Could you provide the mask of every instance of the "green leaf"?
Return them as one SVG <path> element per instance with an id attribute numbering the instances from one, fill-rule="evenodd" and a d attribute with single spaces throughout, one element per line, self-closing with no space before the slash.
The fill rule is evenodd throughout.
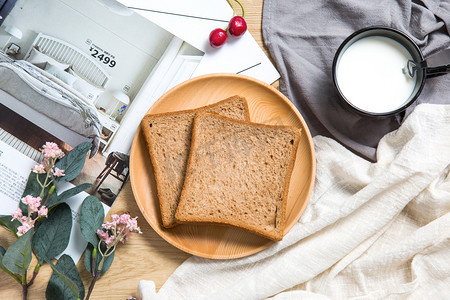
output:
<path id="1" fill-rule="evenodd" d="M 58 181 L 63 181 L 68 182 L 76 178 L 80 173 L 83 168 L 87 154 L 91 148 L 91 142 L 85 142 L 80 144 L 74 148 L 65 156 L 57 162 L 55 166 L 62 170 L 65 172 L 65 176 L 56 178 L 55 181 L 60 182 Z"/>
<path id="2" fill-rule="evenodd" d="M 4 265 L 3 262 L 4 253 L 5 255 L 6 251 L 1 245 L 0 247 L 0 269 L 1 269 L 5 272 L 11 276 L 20 284 L 22 283 L 19 276 L 16 275 L 11 273 Z"/>
<path id="3" fill-rule="evenodd" d="M 4 270 L 6 269 L 3 264 L 3 257 L 6 251 L 1 245 L 0 247 L 0 268 Z"/>
<path id="4" fill-rule="evenodd" d="M 80 213 L 80 222 L 81 232 L 83 236 L 87 241 L 93 245 L 97 245 L 99 241 L 97 234 L 97 230 L 100 229 L 105 217 L 104 209 L 100 201 L 96 197 L 92 196 L 86 197 L 81 206 Z"/>
<path id="5" fill-rule="evenodd" d="M 48 200 L 46 204 L 47 209 L 48 208 L 52 208 L 56 205 L 71 197 L 76 195 L 83 191 L 89 189 L 92 185 L 93 184 L 85 183 L 78 186 L 76 186 L 63 192 L 59 195 L 57 195 L 55 191 Z"/>
<path id="6" fill-rule="evenodd" d="M 70 208 L 66 203 L 62 203 L 50 212 L 48 218 L 43 220 L 37 229 L 32 241 L 33 243 L 33 249 L 41 264 L 47 260 L 51 259 L 58 255 L 65 250 L 69 242 L 70 234 L 72 226 L 72 213 Z"/>
<path id="7" fill-rule="evenodd" d="M 0 225 L 4 227 L 10 231 L 17 237 L 17 228 L 22 225 L 21 224 L 18 220 L 11 221 L 12 217 L 13 216 L 7 215 L 3 215 L 1 216 L 0 217 Z"/>
<path id="8" fill-rule="evenodd" d="M 30 229 L 30 230 L 16 240 L 6 251 L 3 256 L 2 262 L 6 269 L 13 273 L 22 275 L 23 271 L 27 270 L 30 264 L 32 257 L 31 245 L 31 241 L 33 234 L 34 229 Z"/>
<path id="9" fill-rule="evenodd" d="M 91 259 L 92 257 L 93 246 L 89 243 L 86 249 L 84 263 L 85 261 L 85 267 L 88 272 L 91 273 L 92 267 Z M 114 259 L 115 251 L 109 256 L 105 257 L 105 258 L 102 269 L 100 273 L 99 277 L 103 275 L 110 267 L 112 264 Z M 95 261 L 95 265 L 96 269 L 97 269 L 102 258 L 102 256 L 97 250 L 97 256 Z M 102 244 L 102 252 L 105 253 L 106 249 L 103 242 Z"/>
<path id="10" fill-rule="evenodd" d="M 53 270 L 53 272 L 47 286 L 46 293 L 46 299 L 52 300 L 53 299 L 83 299 L 85 294 L 85 290 L 81 279 L 75 264 L 70 256 L 66 255 L 62 255 L 55 266 L 51 261 L 48 261 Z"/>

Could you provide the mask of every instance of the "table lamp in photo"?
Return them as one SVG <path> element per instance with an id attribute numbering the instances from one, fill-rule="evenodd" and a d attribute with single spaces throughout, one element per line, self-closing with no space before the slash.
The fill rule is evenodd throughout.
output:
<path id="1" fill-rule="evenodd" d="M 18 28 L 14 26 L 10 25 L 7 25 L 4 29 L 5 32 L 8 33 L 9 36 L 6 43 L 3 48 L 6 52 L 9 43 L 12 37 L 14 37 L 20 40 L 22 37 L 22 31 Z"/>
<path id="2" fill-rule="evenodd" d="M 111 112 L 110 114 L 110 118 L 114 120 L 118 117 L 122 115 L 128 105 L 130 101 L 129 96 L 124 93 L 121 91 L 116 90 L 112 94 L 113 97 L 117 102 L 114 108 Z"/>

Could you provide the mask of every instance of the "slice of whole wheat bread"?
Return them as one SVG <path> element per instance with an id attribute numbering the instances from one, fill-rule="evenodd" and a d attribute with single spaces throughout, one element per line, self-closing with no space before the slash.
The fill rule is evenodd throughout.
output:
<path id="1" fill-rule="evenodd" d="M 249 120 L 249 113 L 247 101 L 242 97 L 238 96 L 234 96 L 213 104 L 195 109 L 158 114 L 150 114 L 145 116 L 141 122 L 141 129 L 145 138 L 154 171 L 163 226 L 169 228 L 176 225 L 175 214 L 183 184 L 191 141 L 191 137 L 192 127 L 195 115 L 202 111 L 208 111 L 217 113 L 232 118 L 243 120 Z"/>
<path id="2" fill-rule="evenodd" d="M 176 214 L 177 221 L 181 223 L 199 222 L 233 226 L 243 228 L 273 240 L 277 241 L 282 239 L 286 215 L 286 203 L 290 178 L 295 161 L 298 144 L 301 136 L 301 130 L 295 127 L 266 125 L 234 120 L 214 114 L 204 112 L 197 114 L 194 122 L 191 146 L 184 184 Z"/>

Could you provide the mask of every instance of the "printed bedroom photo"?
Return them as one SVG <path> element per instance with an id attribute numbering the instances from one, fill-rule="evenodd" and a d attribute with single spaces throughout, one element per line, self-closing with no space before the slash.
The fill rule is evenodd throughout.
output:
<path id="1" fill-rule="evenodd" d="M 87 141 L 93 143 L 81 174 L 74 180 L 73 184 L 90 183 L 94 186 L 86 192 L 96 196 L 110 207 L 129 178 L 129 150 L 139 121 L 159 95 L 179 81 L 189 78 L 196 67 L 195 63 L 183 68 L 178 63 L 170 68 L 174 61 L 180 61 L 181 56 L 187 61 L 200 62 L 202 53 L 139 14 L 116 2 L 105 0 L 6 0 L 0 9 L 0 115 L 0 140 L 36 161 L 40 159 L 40 148 L 47 142 L 56 142 L 66 153 L 79 144 Z M 158 69 L 163 64 L 165 77 Z M 174 69 L 183 70 L 183 74 L 174 73 Z"/>

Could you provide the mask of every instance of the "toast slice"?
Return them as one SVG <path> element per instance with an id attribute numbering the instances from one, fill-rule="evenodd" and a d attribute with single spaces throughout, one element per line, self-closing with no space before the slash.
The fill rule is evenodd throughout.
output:
<path id="1" fill-rule="evenodd" d="M 175 214 L 182 188 L 191 141 L 191 135 L 192 127 L 195 115 L 202 111 L 208 111 L 217 113 L 232 118 L 243 120 L 249 120 L 249 113 L 247 101 L 243 97 L 237 96 L 233 96 L 217 103 L 191 110 L 172 112 L 159 114 L 147 115 L 141 120 L 141 129 L 145 138 L 154 171 L 163 226 L 169 228 L 176 225 Z"/>
<path id="2" fill-rule="evenodd" d="M 204 112 L 197 114 L 194 122 L 191 146 L 183 189 L 175 216 L 178 222 L 183 223 L 195 222 L 212 224 L 229 225 L 249 230 L 272 240 L 279 241 L 283 236 L 286 214 L 286 206 L 289 183 L 295 161 L 297 149 L 301 135 L 300 129 L 288 126 L 267 125 L 234 120 L 214 114 Z"/>

